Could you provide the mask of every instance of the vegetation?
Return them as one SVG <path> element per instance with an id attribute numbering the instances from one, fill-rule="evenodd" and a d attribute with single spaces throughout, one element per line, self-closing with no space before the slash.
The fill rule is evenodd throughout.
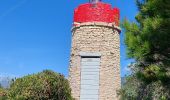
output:
<path id="1" fill-rule="evenodd" d="M 131 75 L 127 77 L 127 81 L 125 85 L 120 92 L 121 96 L 123 100 L 169 100 L 170 98 L 170 0 L 136 0 L 138 9 L 139 9 L 139 13 L 136 15 L 136 19 L 137 23 L 130 23 L 129 21 L 125 20 L 123 24 L 123 26 L 125 30 L 125 43 L 127 46 L 127 53 L 129 58 L 133 58 L 136 62 L 130 66 L 129 66 L 132 70 L 132 75 Z"/>
<path id="2" fill-rule="evenodd" d="M 46 70 L 40 73 L 26 76 L 22 78 L 19 78 L 15 80 L 14 81 L 11 85 L 7 95 L 9 100 L 73 100 L 71 94 L 71 90 L 69 86 L 68 80 L 64 78 L 64 76 L 60 74 L 53 72 L 49 70 Z"/>
<path id="3" fill-rule="evenodd" d="M 4 89 L 1 85 L 0 83 L 0 100 L 6 100 L 7 98 L 7 90 Z"/>
<path id="4" fill-rule="evenodd" d="M 0 83 L 0 88 L 2 88 L 2 85 Z"/>

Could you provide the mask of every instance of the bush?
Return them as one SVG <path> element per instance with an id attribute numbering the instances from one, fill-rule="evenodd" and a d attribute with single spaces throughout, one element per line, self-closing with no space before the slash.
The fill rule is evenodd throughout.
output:
<path id="1" fill-rule="evenodd" d="M 13 100 L 73 100 L 71 94 L 71 89 L 70 89 L 68 80 L 64 78 L 64 76 L 60 74 L 53 72 L 49 70 L 46 70 L 40 73 L 26 76 L 22 78 L 19 78 L 15 80 L 14 81 L 11 85 L 8 94 L 8 99 Z"/>
<path id="2" fill-rule="evenodd" d="M 1 87 L 0 88 L 0 100 L 6 100 L 7 98 L 7 90 L 6 90 Z"/>

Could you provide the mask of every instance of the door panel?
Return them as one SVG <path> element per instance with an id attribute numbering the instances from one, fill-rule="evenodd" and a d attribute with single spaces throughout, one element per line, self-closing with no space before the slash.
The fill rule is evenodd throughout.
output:
<path id="1" fill-rule="evenodd" d="M 98 100 L 99 96 L 99 76 L 100 62 L 100 58 L 95 58 L 91 57 L 89 58 L 85 57 L 87 58 L 82 58 L 81 61 L 81 87 L 80 100 Z"/>

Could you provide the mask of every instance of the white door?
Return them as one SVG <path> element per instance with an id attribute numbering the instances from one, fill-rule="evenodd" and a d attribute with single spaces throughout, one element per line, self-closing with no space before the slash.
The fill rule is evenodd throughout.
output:
<path id="1" fill-rule="evenodd" d="M 99 74 L 100 62 L 100 58 L 98 57 L 93 57 L 95 58 L 91 57 L 85 57 L 87 58 L 82 58 L 81 61 L 81 87 L 80 100 L 99 100 Z"/>

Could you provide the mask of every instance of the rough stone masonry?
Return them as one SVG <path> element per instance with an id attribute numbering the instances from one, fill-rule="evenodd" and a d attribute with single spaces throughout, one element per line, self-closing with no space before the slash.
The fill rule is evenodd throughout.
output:
<path id="1" fill-rule="evenodd" d="M 92 21 L 88 22 L 74 22 L 74 25 L 72 29 L 72 41 L 71 56 L 70 61 L 69 76 L 69 80 L 72 91 L 72 93 L 73 97 L 77 100 L 118 100 L 119 98 L 117 94 L 117 90 L 119 90 L 121 86 L 120 71 L 120 29 L 116 23 L 117 22 L 111 22 L 113 23 L 102 21 L 103 22 L 95 21 Z M 83 53 L 89 56 L 98 56 L 100 57 L 99 76 L 99 84 L 98 95 L 97 99 L 93 98 L 86 98 L 82 99 L 81 94 L 81 79 L 81 69 L 81 65 L 82 53 Z"/>

